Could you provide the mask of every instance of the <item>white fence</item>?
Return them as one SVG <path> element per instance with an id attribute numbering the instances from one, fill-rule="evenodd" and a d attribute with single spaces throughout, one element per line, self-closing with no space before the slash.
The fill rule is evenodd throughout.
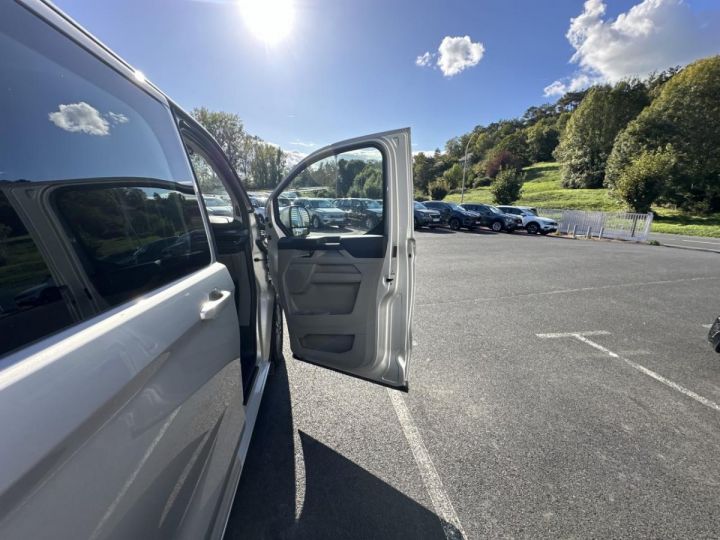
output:
<path id="1" fill-rule="evenodd" d="M 537 213 L 541 216 L 553 219 L 559 223 L 558 233 L 563 234 L 588 237 L 607 238 L 637 241 L 647 241 L 653 219 L 653 212 L 645 214 L 618 212 L 597 212 L 573 210 L 549 209 L 540 208 Z"/>

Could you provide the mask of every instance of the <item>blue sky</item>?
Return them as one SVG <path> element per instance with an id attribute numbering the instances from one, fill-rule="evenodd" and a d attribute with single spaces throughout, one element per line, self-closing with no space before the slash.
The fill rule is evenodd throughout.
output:
<path id="1" fill-rule="evenodd" d="M 556 99 L 559 92 L 596 81 L 613 80 L 720 52 L 720 7 L 715 0 L 589 0 L 586 4 L 577 0 L 382 1 L 292 0 L 294 16 L 286 37 L 270 46 L 251 31 L 237 2 L 226 0 L 55 0 L 57 5 L 132 64 L 186 109 L 201 106 L 238 113 L 249 131 L 288 150 L 306 152 L 338 140 L 392 128 L 411 126 L 415 151 L 442 148 L 446 140 L 482 124 L 519 115 L 529 106 Z M 439 47 L 444 38 L 465 38 L 447 49 L 441 57 Z M 465 67 L 450 77 L 436 64 L 442 57 L 446 71 Z M 417 57 L 428 52 L 428 66 L 416 66 Z M 572 17 L 576 21 L 574 37 L 566 38 Z"/>

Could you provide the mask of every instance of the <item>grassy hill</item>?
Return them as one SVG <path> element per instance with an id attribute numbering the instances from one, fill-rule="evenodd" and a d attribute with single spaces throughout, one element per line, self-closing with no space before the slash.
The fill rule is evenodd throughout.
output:
<path id="1" fill-rule="evenodd" d="M 525 168 L 526 177 L 521 198 L 516 205 L 563 209 L 622 211 L 624 207 L 609 196 L 607 189 L 565 189 L 561 185 L 558 163 L 538 163 Z M 653 209 L 655 216 L 652 232 L 720 237 L 720 214 L 705 216 L 690 216 L 675 210 L 657 207 Z M 492 203 L 492 196 L 488 186 L 466 190 L 465 202 L 475 202 Z M 450 194 L 445 199 L 450 201 L 460 202 L 460 194 Z"/>

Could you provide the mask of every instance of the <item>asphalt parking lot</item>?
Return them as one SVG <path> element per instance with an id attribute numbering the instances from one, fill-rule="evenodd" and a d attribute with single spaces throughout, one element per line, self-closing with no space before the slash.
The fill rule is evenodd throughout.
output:
<path id="1" fill-rule="evenodd" d="M 719 254 L 655 246 L 534 236 L 440 231 L 418 233 L 417 289 L 410 391 L 408 396 L 289 359 L 274 371 L 268 385 L 228 529 L 227 538 L 483 538 L 487 537 L 554 538 L 703 538 L 720 536 L 720 356 L 709 350 L 705 326 L 720 312 L 720 261 Z"/>

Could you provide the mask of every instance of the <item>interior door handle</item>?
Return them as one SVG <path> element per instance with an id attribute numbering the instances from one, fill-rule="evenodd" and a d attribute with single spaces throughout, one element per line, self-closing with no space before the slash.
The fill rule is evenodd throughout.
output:
<path id="1" fill-rule="evenodd" d="M 200 316 L 201 320 L 210 320 L 216 318 L 219 313 L 231 297 L 232 295 L 231 291 L 215 289 L 210 292 L 208 301 L 202 304 L 200 311 Z"/>

